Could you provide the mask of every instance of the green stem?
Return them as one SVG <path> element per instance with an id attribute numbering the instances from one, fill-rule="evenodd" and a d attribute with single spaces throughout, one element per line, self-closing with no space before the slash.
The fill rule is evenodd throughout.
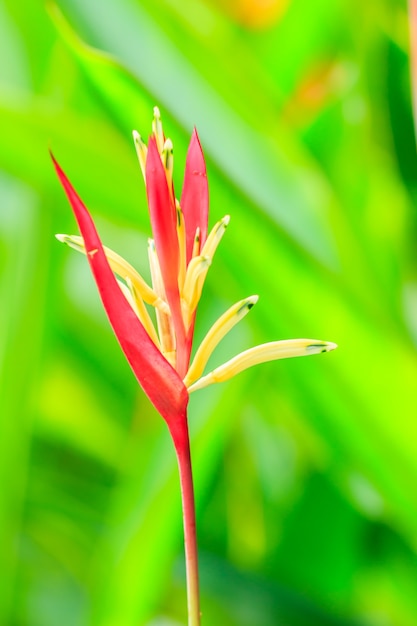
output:
<path id="1" fill-rule="evenodd" d="M 196 529 L 195 506 L 192 471 L 189 437 L 187 423 L 185 420 L 185 427 L 182 431 L 182 435 L 180 441 L 176 440 L 175 445 L 179 469 L 182 501 L 184 533 L 186 568 L 188 611 L 188 626 L 200 626 L 199 586 L 198 567 L 198 558 Z"/>

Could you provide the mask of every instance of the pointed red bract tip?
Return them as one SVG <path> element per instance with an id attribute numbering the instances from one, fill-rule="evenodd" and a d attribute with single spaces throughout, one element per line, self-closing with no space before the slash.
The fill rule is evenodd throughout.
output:
<path id="1" fill-rule="evenodd" d="M 187 154 L 184 181 L 180 205 L 184 215 L 186 233 L 187 263 L 191 259 L 196 229 L 200 228 L 201 245 L 203 245 L 207 237 L 209 204 L 209 195 L 206 168 L 204 156 L 196 129 L 194 129 L 190 142 Z"/>
<path id="2" fill-rule="evenodd" d="M 106 312 L 117 339 L 139 383 L 157 410 L 166 421 L 171 430 L 177 431 L 184 418 L 188 401 L 188 392 L 181 379 L 149 337 L 121 290 L 108 263 L 103 247 L 90 214 L 52 154 L 51 155 L 58 176 L 73 210 L 85 245 L 88 260 Z"/>

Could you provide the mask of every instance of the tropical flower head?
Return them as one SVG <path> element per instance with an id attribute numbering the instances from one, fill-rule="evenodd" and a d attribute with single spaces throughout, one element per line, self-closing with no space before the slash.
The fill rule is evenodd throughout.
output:
<path id="1" fill-rule="evenodd" d="M 213 325 L 191 359 L 192 343 L 197 305 L 202 294 L 204 282 L 216 250 L 229 223 L 229 216 L 224 216 L 208 233 L 209 196 L 205 160 L 196 130 L 192 134 L 187 154 L 183 187 L 180 201 L 176 196 L 173 181 L 174 145 L 164 134 L 159 110 L 155 106 L 151 137 L 147 145 L 135 130 L 133 135 L 139 162 L 145 182 L 153 237 L 149 241 L 148 250 L 151 280 L 150 284 L 126 261 L 112 250 L 102 245 L 91 216 L 55 159 L 55 168 L 72 207 L 82 235 L 56 235 L 59 240 L 86 254 L 101 296 L 102 301 L 116 336 L 139 382 L 157 409 L 166 420 L 171 432 L 175 431 L 178 416 L 185 416 L 189 393 L 213 383 L 225 381 L 248 367 L 265 361 L 325 352 L 336 348 L 333 343 L 309 339 L 286 340 L 268 343 L 247 350 L 205 375 L 204 370 L 211 355 L 220 341 L 249 311 L 257 301 L 258 296 L 250 296 L 233 305 Z"/>

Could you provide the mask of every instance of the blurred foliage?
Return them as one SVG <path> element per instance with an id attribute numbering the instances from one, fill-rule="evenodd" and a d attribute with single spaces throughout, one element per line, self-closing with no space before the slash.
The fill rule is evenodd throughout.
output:
<path id="1" fill-rule="evenodd" d="M 228 212 L 233 219 L 209 275 L 197 323 L 197 340 L 223 310 L 244 296 L 259 292 L 261 302 L 212 359 L 215 364 L 258 341 L 308 336 L 339 342 L 339 351 L 326 356 L 267 364 L 240 375 L 235 381 L 194 394 L 190 408 L 201 558 L 203 624 L 230 626 L 414 626 L 417 622 L 417 503 L 414 490 L 417 483 L 417 216 L 416 212 L 417 166 L 410 98 L 407 5 L 402 1 L 364 2 L 283 0 L 160 0 L 60 0 L 60 7 L 32 0 L 0 2 L 0 261 L 2 305 L 0 311 L 0 624 L 6 626 L 173 626 L 186 622 L 181 516 L 175 459 L 165 427 L 138 388 L 108 326 L 84 259 L 56 242 L 54 232 L 76 233 L 73 218 L 48 161 L 51 147 L 96 218 L 103 240 L 146 273 L 146 240 L 149 230 L 144 190 L 130 132 L 149 133 L 153 105 L 158 104 L 175 147 L 177 191 L 181 186 L 187 142 L 195 123 L 207 157 L 211 198 L 211 223 Z"/>

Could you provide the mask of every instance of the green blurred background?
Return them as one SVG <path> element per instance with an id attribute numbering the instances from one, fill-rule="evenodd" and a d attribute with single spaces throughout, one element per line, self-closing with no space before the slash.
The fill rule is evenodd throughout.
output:
<path id="1" fill-rule="evenodd" d="M 417 170 L 409 81 L 409 34 L 406 2 L 396 0 L 197 0 L 60 0 L 60 8 L 35 0 L 0 0 L 0 573 L 0 626 L 174 626 L 187 622 L 180 503 L 175 458 L 166 428 L 141 392 L 109 328 L 84 258 L 55 241 L 56 232 L 77 233 L 73 218 L 49 161 L 51 147 L 93 214 L 103 239 L 147 276 L 146 241 L 150 233 L 144 189 L 131 137 L 133 127 L 148 137 L 154 104 L 160 107 L 166 131 L 175 145 L 177 195 L 181 187 L 186 148 L 193 125 L 197 126 L 206 156 L 211 196 L 211 224 L 228 212 L 232 219 L 207 280 L 197 323 L 197 341 L 221 312 L 241 298 L 258 292 L 260 303 L 213 355 L 213 365 L 256 343 L 283 338 L 314 337 L 339 343 L 339 351 L 318 357 L 270 363 L 248 371 L 229 382 L 194 394 L 190 406 L 201 562 L 203 625 L 210 626 L 415 626 L 417 622 L 417 266 Z"/>

